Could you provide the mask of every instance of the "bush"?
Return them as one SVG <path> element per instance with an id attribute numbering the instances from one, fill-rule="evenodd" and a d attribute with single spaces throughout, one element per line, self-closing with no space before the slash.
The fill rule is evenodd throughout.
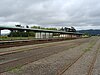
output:
<path id="1" fill-rule="evenodd" d="M 17 31 L 19 32 L 11 32 L 10 35 L 7 36 L 12 37 L 27 37 L 31 36 L 34 37 L 35 35 L 35 33 L 33 32 L 21 32 Z"/>

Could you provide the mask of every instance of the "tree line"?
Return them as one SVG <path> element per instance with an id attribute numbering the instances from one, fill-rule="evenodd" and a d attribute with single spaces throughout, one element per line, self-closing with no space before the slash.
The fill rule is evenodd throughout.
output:
<path id="1" fill-rule="evenodd" d="M 12 32 L 7 36 L 12 37 L 35 37 L 35 32 L 31 31 L 15 31 L 13 32 Z M 32 26 L 31 28 L 39 29 L 50 30 L 57 30 L 57 28 L 48 28 L 37 26 Z"/>
<path id="2" fill-rule="evenodd" d="M 30 28 L 40 29 L 49 30 L 57 30 L 57 28 L 47 28 L 38 26 L 34 26 Z"/>
<path id="3" fill-rule="evenodd" d="M 35 37 L 35 32 L 29 31 L 31 32 L 26 32 L 22 31 L 24 32 L 16 31 L 18 32 L 12 32 L 7 36 L 12 37 Z"/>
<path id="4" fill-rule="evenodd" d="M 12 37 L 35 37 L 35 32 L 31 31 L 25 31 L 27 32 L 23 31 L 19 31 L 15 32 L 12 32 L 7 36 Z M 38 26 L 32 26 L 31 28 L 37 29 L 50 30 L 56 30 L 68 32 L 76 32 L 76 29 L 74 27 L 68 28 L 64 27 L 66 28 L 56 29 L 58 28 L 49 28 Z M 21 27 L 21 25 L 16 25 L 16 27 Z M 59 35 L 55 33 L 54 33 L 53 35 Z M 29 28 L 28 25 L 27 28 Z"/>

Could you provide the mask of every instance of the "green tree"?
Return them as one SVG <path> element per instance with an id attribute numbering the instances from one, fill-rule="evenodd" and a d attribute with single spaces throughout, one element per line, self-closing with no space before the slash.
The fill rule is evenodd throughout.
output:
<path id="1" fill-rule="evenodd" d="M 50 30 L 57 30 L 57 28 L 48 28 L 37 26 L 32 26 L 31 28 L 41 29 Z"/>

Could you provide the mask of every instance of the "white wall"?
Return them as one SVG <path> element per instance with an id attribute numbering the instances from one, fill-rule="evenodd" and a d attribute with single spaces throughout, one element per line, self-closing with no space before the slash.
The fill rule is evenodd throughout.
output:
<path id="1" fill-rule="evenodd" d="M 35 37 L 36 38 L 41 38 L 40 33 L 36 32 Z"/>
<path id="2" fill-rule="evenodd" d="M 39 33 L 41 32 L 36 32 L 35 37 L 36 38 L 52 38 L 53 34 L 54 33 L 47 33 L 43 32 Z"/>

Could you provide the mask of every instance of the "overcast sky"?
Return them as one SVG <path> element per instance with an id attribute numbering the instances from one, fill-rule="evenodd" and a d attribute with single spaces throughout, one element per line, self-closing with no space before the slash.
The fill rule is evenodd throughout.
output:
<path id="1" fill-rule="evenodd" d="M 44 27 L 58 27 L 56 28 L 63 27 L 70 27 L 72 26 L 79 30 L 82 29 L 100 29 L 100 0 L 0 0 L 0 25 L 11 26 L 16 25 L 14 24 L 30 25 L 28 26 L 37 25 Z"/>

